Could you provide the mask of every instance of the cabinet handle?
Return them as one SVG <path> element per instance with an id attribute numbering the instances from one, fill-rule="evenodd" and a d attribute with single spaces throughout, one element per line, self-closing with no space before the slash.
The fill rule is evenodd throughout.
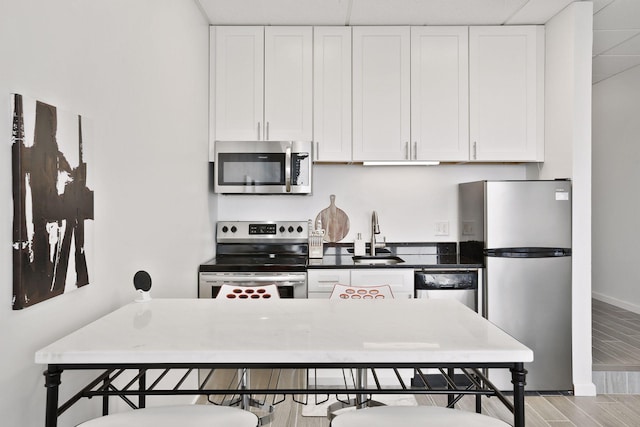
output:
<path id="1" fill-rule="evenodd" d="M 409 141 L 408 140 L 405 144 L 405 157 L 407 160 L 411 160 L 410 145 Z"/>
<path id="2" fill-rule="evenodd" d="M 258 141 L 261 140 L 261 126 L 260 122 L 258 122 L 257 127 L 257 139 Z"/>
<path id="3" fill-rule="evenodd" d="M 311 156 L 314 158 L 312 159 L 318 160 L 319 158 L 319 143 L 317 140 L 315 146 L 315 153 L 312 153 L 315 155 Z"/>
<path id="4" fill-rule="evenodd" d="M 291 179 L 292 181 L 291 172 L 291 159 L 292 155 L 291 146 L 288 146 L 285 151 L 285 178 L 286 192 L 289 193 L 291 192 Z"/>
<path id="5" fill-rule="evenodd" d="M 477 143 L 478 142 L 474 141 L 473 146 L 473 159 L 476 160 L 477 160 Z"/>
<path id="6" fill-rule="evenodd" d="M 265 140 L 269 140 L 269 122 L 266 122 L 266 123 Z"/>
<path id="7" fill-rule="evenodd" d="M 416 160 L 417 160 L 417 150 L 418 152 L 417 145 L 417 141 L 414 141 L 413 152 L 413 159 Z"/>

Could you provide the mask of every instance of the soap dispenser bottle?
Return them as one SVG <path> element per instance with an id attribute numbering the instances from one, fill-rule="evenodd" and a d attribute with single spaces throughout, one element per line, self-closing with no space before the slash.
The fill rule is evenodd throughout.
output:
<path id="1" fill-rule="evenodd" d="M 362 234 L 357 232 L 357 236 L 354 243 L 354 255 L 357 256 L 364 256 L 365 254 L 365 242 L 362 238 Z"/>

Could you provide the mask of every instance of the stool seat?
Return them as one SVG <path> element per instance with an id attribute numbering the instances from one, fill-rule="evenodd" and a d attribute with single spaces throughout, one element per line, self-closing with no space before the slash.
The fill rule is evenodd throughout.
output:
<path id="1" fill-rule="evenodd" d="M 105 416 L 87 421 L 78 425 L 78 427 L 125 427 L 129 426 L 136 427 L 212 427 L 217 426 L 224 427 L 228 426 L 241 427 L 255 427 L 259 424 L 256 414 L 236 408 L 213 405 L 176 405 L 145 408 Z"/>
<path id="2" fill-rule="evenodd" d="M 428 406 L 383 406 L 362 409 L 344 413 L 336 416 L 331 423 L 331 427 L 393 427 L 397 426 L 408 427 L 457 427 L 462 426 L 485 427 L 509 427 L 509 425 L 501 420 L 480 414 L 456 409 Z"/>

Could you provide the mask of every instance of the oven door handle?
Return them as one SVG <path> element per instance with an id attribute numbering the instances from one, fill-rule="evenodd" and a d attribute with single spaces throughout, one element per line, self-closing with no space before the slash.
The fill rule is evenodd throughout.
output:
<path id="1" fill-rule="evenodd" d="M 209 283 L 214 282 L 224 282 L 232 283 L 253 282 L 268 283 L 279 282 L 300 282 L 304 283 L 305 279 L 304 275 L 280 275 L 276 276 L 241 276 L 209 277 L 204 277 L 205 281 Z"/>

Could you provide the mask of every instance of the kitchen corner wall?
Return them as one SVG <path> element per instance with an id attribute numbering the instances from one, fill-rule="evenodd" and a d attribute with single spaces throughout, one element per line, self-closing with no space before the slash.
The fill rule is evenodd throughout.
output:
<path id="1" fill-rule="evenodd" d="M 149 271 L 153 279 L 153 297 L 196 297 L 197 265 L 213 255 L 213 234 L 209 217 L 207 144 L 208 76 L 208 25 L 194 2 L 178 0 L 86 0 L 3 0 L 0 15 L 0 117 L 0 133 L 4 148 L 0 152 L 0 197 L 3 208 L 0 212 L 0 358 L 0 405 L 3 427 L 34 427 L 44 425 L 44 367 L 34 364 L 34 351 L 137 297 L 131 279 L 139 268 Z M 19 311 L 12 311 L 12 226 L 10 93 L 19 93 L 83 115 L 83 122 L 91 122 L 94 139 L 85 143 L 92 156 L 88 160 L 89 186 L 95 193 L 94 247 L 88 248 L 90 285 Z M 59 426 L 68 427 L 99 413 L 97 401 L 84 401 L 62 415 Z M 75 372 L 63 375 L 62 400 L 85 379 Z"/>
<path id="2" fill-rule="evenodd" d="M 546 24 L 545 93 L 545 145 L 548 149 L 540 175 L 541 180 L 561 176 L 572 178 L 572 370 L 575 396 L 595 395 L 596 390 L 592 380 L 591 329 L 591 205 L 592 201 L 591 146 L 591 72 L 593 4 L 589 2 L 573 2 Z"/>
<path id="3" fill-rule="evenodd" d="M 637 186 L 640 181 L 640 122 L 637 115 L 640 110 L 640 65 L 600 82 L 593 87 L 593 274 L 593 297 L 640 314 L 640 289 L 636 266 L 638 249 L 639 231 L 635 225 L 640 215 L 640 199 Z"/>
<path id="4" fill-rule="evenodd" d="M 378 213 L 381 235 L 386 237 L 388 242 L 411 242 L 458 241 L 457 211 L 458 183 L 487 179 L 527 179 L 525 165 L 487 165 L 475 164 L 426 166 L 376 166 L 315 164 L 313 171 L 313 194 L 309 196 L 273 196 L 211 195 L 218 203 L 218 220 L 299 220 L 314 219 L 319 212 L 330 205 L 330 194 L 336 195 L 336 206 L 344 211 L 350 218 L 350 231 L 342 242 L 351 244 L 359 231 L 367 242 L 370 237 L 371 215 L 374 209 Z M 449 222 L 449 235 L 436 235 L 436 222 Z"/>

